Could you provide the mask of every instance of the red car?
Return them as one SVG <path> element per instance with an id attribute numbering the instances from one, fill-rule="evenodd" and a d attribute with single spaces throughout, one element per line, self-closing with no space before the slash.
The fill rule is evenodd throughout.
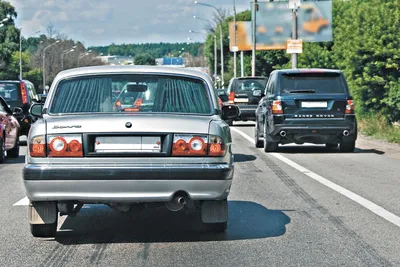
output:
<path id="1" fill-rule="evenodd" d="M 4 163 L 6 159 L 6 156 L 13 158 L 17 158 L 19 155 L 19 136 L 20 126 L 17 120 L 14 116 L 23 113 L 22 109 L 17 107 L 11 110 L 3 98 L 0 95 L 0 122 L 1 120 L 0 127 L 0 163 Z"/>

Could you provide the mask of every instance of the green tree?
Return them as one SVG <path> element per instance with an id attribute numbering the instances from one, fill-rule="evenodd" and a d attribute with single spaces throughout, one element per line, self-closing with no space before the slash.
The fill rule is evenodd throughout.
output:
<path id="1" fill-rule="evenodd" d="M 155 58 L 150 55 L 151 54 L 145 53 L 143 54 L 139 54 L 135 56 L 134 60 L 134 64 L 137 65 L 155 65 L 156 63 Z"/>

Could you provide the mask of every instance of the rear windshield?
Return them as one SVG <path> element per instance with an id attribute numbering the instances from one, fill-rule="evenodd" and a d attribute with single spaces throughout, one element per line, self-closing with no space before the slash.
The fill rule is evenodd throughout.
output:
<path id="1" fill-rule="evenodd" d="M 266 84 L 268 80 L 267 78 L 263 79 L 239 79 L 234 82 L 232 86 L 232 92 L 238 93 L 243 92 L 250 92 L 256 89 L 260 89 L 260 90 L 264 91 Z"/>
<path id="2" fill-rule="evenodd" d="M 209 93 L 203 81 L 198 79 L 173 76 L 141 75 L 105 75 L 101 76 L 82 77 L 65 80 L 59 83 L 54 96 L 49 112 L 58 114 L 69 113 L 118 113 L 123 112 L 132 113 L 149 113 L 153 112 L 162 113 L 207 114 L 211 114 L 213 111 Z"/>
<path id="3" fill-rule="evenodd" d="M 6 102 L 9 101 L 18 101 L 19 99 L 19 94 L 18 92 L 19 88 L 19 84 L 15 83 L 8 83 L 0 82 L 0 94 L 4 99 Z"/>
<path id="4" fill-rule="evenodd" d="M 297 73 L 293 74 L 283 74 L 280 83 L 281 93 L 282 95 L 302 93 L 332 94 L 341 94 L 346 93 L 346 88 L 342 77 L 340 73 Z"/>

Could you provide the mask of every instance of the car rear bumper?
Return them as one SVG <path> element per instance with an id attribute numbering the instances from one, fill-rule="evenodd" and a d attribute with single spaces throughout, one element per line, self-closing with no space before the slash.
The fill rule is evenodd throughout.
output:
<path id="1" fill-rule="evenodd" d="M 225 199 L 229 194 L 234 170 L 233 166 L 226 164 L 197 164 L 200 166 L 180 166 L 159 168 L 148 166 L 149 167 L 102 168 L 98 167 L 88 168 L 63 168 L 59 166 L 48 166 L 26 165 L 23 174 L 27 197 L 32 201 L 80 201 L 86 203 L 129 202 L 162 202 L 171 200 L 174 194 L 179 191 L 185 191 L 192 200 L 214 200 Z"/>
<path id="2" fill-rule="evenodd" d="M 237 105 L 240 111 L 240 116 L 239 114 L 238 120 L 255 120 L 256 116 L 255 114 L 257 107 L 256 105 Z"/>

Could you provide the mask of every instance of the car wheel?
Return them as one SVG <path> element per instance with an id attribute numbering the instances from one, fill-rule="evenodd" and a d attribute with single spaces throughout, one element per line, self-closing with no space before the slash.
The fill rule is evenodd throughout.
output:
<path id="1" fill-rule="evenodd" d="M 226 120 L 226 122 L 229 126 L 233 126 L 233 120 Z"/>
<path id="2" fill-rule="evenodd" d="M 0 163 L 4 163 L 6 160 L 6 154 L 7 154 L 5 146 L 5 142 L 4 138 L 0 138 Z"/>
<path id="3" fill-rule="evenodd" d="M 264 135 L 264 140 L 263 144 L 264 152 L 276 152 L 278 150 L 279 144 L 280 143 L 276 142 L 267 141 L 267 133 L 266 128 L 265 126 Z"/>
<path id="4" fill-rule="evenodd" d="M 7 156 L 13 158 L 18 158 L 19 156 L 19 150 L 20 146 L 19 143 L 19 137 L 17 137 L 17 140 L 15 145 L 12 149 L 7 152 Z"/>
<path id="5" fill-rule="evenodd" d="M 338 143 L 327 143 L 325 144 L 326 148 L 330 149 L 334 149 L 338 147 Z"/>
<path id="6" fill-rule="evenodd" d="M 357 141 L 350 141 L 348 142 L 341 142 L 340 145 L 340 151 L 346 153 L 354 152 L 355 146 L 355 142 Z"/>
<path id="7" fill-rule="evenodd" d="M 57 221 L 51 224 L 30 224 L 31 234 L 35 237 L 54 237 L 56 236 L 57 228 Z"/>
<path id="8" fill-rule="evenodd" d="M 262 148 L 264 144 L 262 139 L 261 141 L 259 138 L 258 124 L 256 121 L 255 126 L 255 130 L 254 128 L 255 136 L 255 147 L 258 148 Z"/>

